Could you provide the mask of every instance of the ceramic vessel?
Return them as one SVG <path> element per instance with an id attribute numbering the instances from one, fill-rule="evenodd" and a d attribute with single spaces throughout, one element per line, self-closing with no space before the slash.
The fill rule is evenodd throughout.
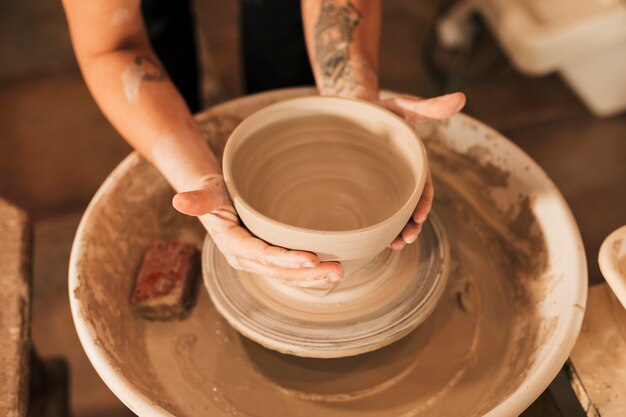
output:
<path id="1" fill-rule="evenodd" d="M 76 234 L 69 266 L 70 304 L 79 339 L 91 363 L 114 394 L 138 416 L 272 416 L 276 415 L 348 417 L 374 413 L 377 417 L 436 415 L 507 417 L 521 414 L 546 388 L 564 364 L 579 333 L 586 302 L 587 280 L 586 260 L 578 229 L 566 202 L 542 169 L 514 144 L 490 128 L 461 113 L 444 123 L 415 126 L 427 147 L 436 185 L 436 210 L 440 214 L 453 195 L 467 202 L 486 202 L 477 214 L 503 236 L 522 236 L 511 244 L 496 245 L 476 254 L 474 247 L 458 247 L 456 238 L 449 240 L 452 247 L 449 286 L 431 317 L 403 340 L 375 352 L 344 359 L 305 360 L 269 351 L 239 335 L 219 315 L 204 292 L 200 293 L 197 304 L 187 320 L 163 323 L 146 321 L 134 315 L 128 306 L 132 282 L 144 252 L 154 239 L 177 238 L 201 244 L 206 234 L 196 220 L 178 214 L 171 208 L 172 188 L 150 164 L 133 153 L 106 180 L 89 205 Z M 198 123 L 218 155 L 235 124 L 253 112 L 276 101 L 315 93 L 313 89 L 294 89 L 251 96 L 215 106 L 198 117 Z M 478 264 L 499 267 L 490 255 L 508 249 L 512 262 L 527 274 L 491 274 L 495 285 L 475 299 L 464 273 Z M 467 216 L 452 216 L 444 225 L 448 237 L 460 232 L 480 237 L 466 222 Z M 462 164 L 482 166 L 488 172 L 506 172 L 498 181 L 487 181 L 462 169 Z M 513 282 L 526 294 L 524 308 L 514 308 L 520 293 L 496 290 Z M 537 270 L 520 261 L 535 257 L 542 246 L 546 261 Z M 506 316 L 490 311 L 490 307 L 511 308 Z M 449 177 L 460 178 L 456 189 L 451 191 Z M 518 221 L 498 223 L 499 218 L 508 218 L 511 212 Z M 492 333 L 494 328 L 506 328 L 508 332 Z M 451 162 L 443 167 L 441 153 Z M 533 219 L 529 230 L 523 219 Z M 451 324 L 462 324 L 460 332 Z"/>
<path id="2" fill-rule="evenodd" d="M 623 307 L 626 309 L 626 225 L 611 233 L 604 241 L 601 246 L 598 259 L 602 274 Z"/>
<path id="3" fill-rule="evenodd" d="M 388 246 L 404 227 L 417 204 L 426 180 L 427 162 L 424 147 L 414 131 L 398 116 L 378 106 L 366 102 L 337 98 L 315 96 L 287 100 L 268 106 L 246 118 L 233 132 L 226 145 L 223 156 L 223 169 L 225 181 L 241 220 L 253 234 L 276 246 L 314 252 L 324 261 L 334 260 L 343 262 L 345 267 L 353 269 L 365 263 Z"/>

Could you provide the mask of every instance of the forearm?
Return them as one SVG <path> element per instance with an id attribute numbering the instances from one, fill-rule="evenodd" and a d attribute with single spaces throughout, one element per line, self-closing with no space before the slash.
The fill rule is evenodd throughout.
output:
<path id="1" fill-rule="evenodd" d="M 140 9 L 140 0 L 109 0 L 105 2 L 78 0 L 63 0 L 73 46 L 83 75 L 92 94 L 102 111 L 117 130 L 139 153 L 156 165 L 176 190 L 181 191 L 197 188 L 206 176 L 219 171 L 219 163 L 202 137 L 184 101 L 168 77 L 150 46 Z"/>
<path id="2" fill-rule="evenodd" d="M 130 49 L 116 50 L 94 56 L 83 56 L 79 59 L 85 79 L 94 97 L 105 115 L 123 137 L 141 154 L 158 168 L 178 192 L 198 188 L 205 176 L 219 172 L 219 163 L 204 140 L 185 103 L 150 49 L 138 47 Z"/>
<path id="3" fill-rule="evenodd" d="M 308 51 L 316 82 L 320 94 L 370 99 L 378 99 L 378 49 L 380 29 L 380 0 L 302 0 L 303 20 Z"/>

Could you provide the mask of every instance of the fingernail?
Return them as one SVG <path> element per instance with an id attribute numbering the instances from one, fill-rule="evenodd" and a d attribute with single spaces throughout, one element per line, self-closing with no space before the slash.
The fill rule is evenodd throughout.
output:
<path id="1" fill-rule="evenodd" d="M 307 261 L 303 263 L 302 262 L 302 267 L 307 268 L 312 268 L 317 266 L 317 263 L 316 263 L 312 261 Z"/>
<path id="2" fill-rule="evenodd" d="M 412 243 L 416 240 L 417 236 L 410 236 L 405 239 L 404 239 L 407 244 L 411 244 Z"/>
<path id="3" fill-rule="evenodd" d="M 331 283 L 335 283 L 339 281 L 341 278 L 341 276 L 339 274 L 335 273 L 330 273 L 327 278 Z"/>

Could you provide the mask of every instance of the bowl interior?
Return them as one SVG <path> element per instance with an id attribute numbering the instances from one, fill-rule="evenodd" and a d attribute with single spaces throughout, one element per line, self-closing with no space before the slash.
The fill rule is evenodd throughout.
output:
<path id="1" fill-rule="evenodd" d="M 419 140 L 403 121 L 384 110 L 365 103 L 335 98 L 313 97 L 282 102 L 264 109 L 247 118 L 233 133 L 228 142 L 224 157 L 224 171 L 231 195 L 245 203 L 248 208 L 280 224 L 318 231 L 346 231 L 367 228 L 382 222 L 398 213 L 411 199 L 423 179 L 426 166 Z"/>

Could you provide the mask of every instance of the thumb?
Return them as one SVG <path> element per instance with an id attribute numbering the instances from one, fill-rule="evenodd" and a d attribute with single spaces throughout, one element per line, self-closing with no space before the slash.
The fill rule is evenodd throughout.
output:
<path id="1" fill-rule="evenodd" d="M 222 181 L 212 181 L 201 189 L 177 193 L 173 198 L 172 203 L 175 209 L 184 214 L 192 216 L 198 216 L 210 213 L 227 205 L 230 205 L 230 200 L 224 185 Z"/>
<path id="2" fill-rule="evenodd" d="M 213 211 L 218 207 L 211 193 L 206 190 L 195 190 L 193 191 L 188 191 L 179 193 L 174 196 L 172 203 L 175 209 L 184 214 L 192 216 L 199 216 Z"/>
<path id="3" fill-rule="evenodd" d="M 451 116 L 461 110 L 465 106 L 466 98 L 463 93 L 453 93 L 428 99 L 419 99 L 407 96 L 394 97 L 383 101 L 382 105 L 390 110 L 411 121 L 418 122 L 428 120 L 442 120 Z"/>

